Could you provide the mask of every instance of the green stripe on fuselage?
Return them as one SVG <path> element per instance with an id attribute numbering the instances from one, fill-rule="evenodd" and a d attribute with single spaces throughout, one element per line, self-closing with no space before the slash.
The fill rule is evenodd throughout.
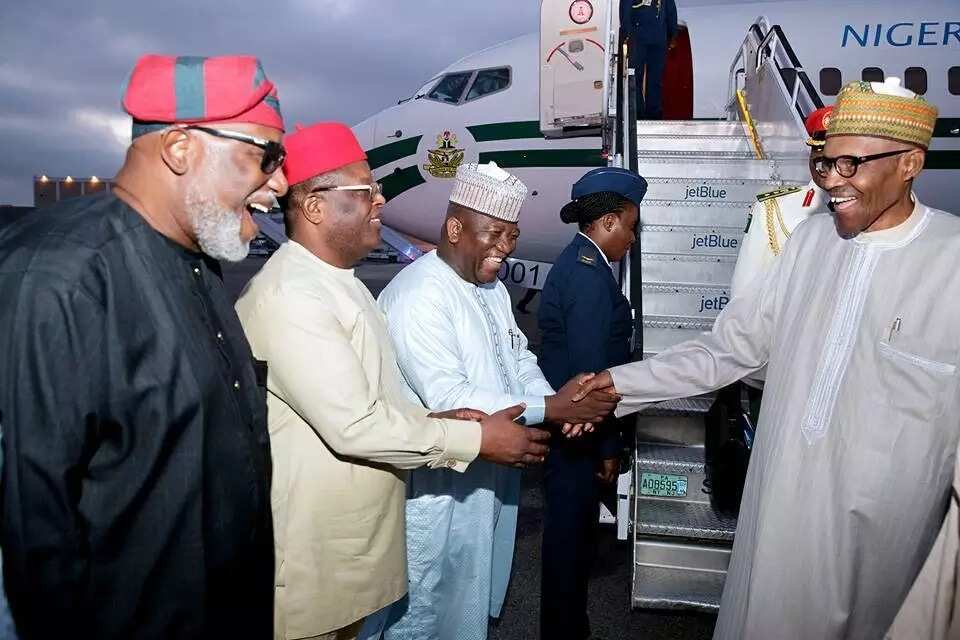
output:
<path id="1" fill-rule="evenodd" d="M 382 187 L 384 197 L 388 200 L 396 197 L 410 189 L 426 183 L 420 171 L 418 166 L 414 165 L 403 169 L 398 169 L 378 180 Z"/>
<path id="2" fill-rule="evenodd" d="M 936 121 L 933 136 L 936 137 L 947 137 L 960 138 L 960 134 L 951 132 L 960 130 L 960 118 L 940 118 Z"/>
<path id="3" fill-rule="evenodd" d="M 607 165 L 607 161 L 603 156 L 600 149 L 544 149 L 516 150 L 481 152 L 479 156 L 479 162 L 484 163 L 492 161 L 502 168 L 549 167 L 599 167 Z"/>
<path id="4" fill-rule="evenodd" d="M 380 167 L 400 159 L 416 154 L 422 136 L 416 136 L 410 138 L 391 143 L 374 148 L 367 152 L 367 160 L 372 170 L 374 170 Z"/>
<path id="5" fill-rule="evenodd" d="M 933 150 L 927 152 L 924 167 L 924 169 L 933 170 L 955 170 L 960 169 L 960 150 Z"/>
<path id="6" fill-rule="evenodd" d="M 515 121 L 468 126 L 468 130 L 477 142 L 486 142 L 502 140 L 525 139 L 543 139 L 539 121 Z"/>

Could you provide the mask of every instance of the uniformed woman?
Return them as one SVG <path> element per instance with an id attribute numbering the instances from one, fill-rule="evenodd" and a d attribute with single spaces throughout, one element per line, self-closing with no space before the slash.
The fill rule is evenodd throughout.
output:
<path id="1" fill-rule="evenodd" d="M 578 224 L 579 231 L 555 262 L 544 284 L 538 319 L 542 335 L 541 370 L 556 389 L 578 373 L 600 371 L 629 361 L 632 320 L 629 302 L 621 292 L 611 264 L 622 259 L 636 240 L 639 207 L 648 185 L 638 174 L 618 168 L 599 168 L 586 173 L 572 188 L 572 201 L 560 211 L 562 222 Z M 587 610 L 587 588 L 598 524 L 601 483 L 611 483 L 617 478 L 621 445 L 614 419 L 598 425 L 595 432 L 576 439 L 554 438 L 545 466 L 545 509 L 542 556 L 541 638 L 552 640 L 578 640 L 589 637 Z"/>

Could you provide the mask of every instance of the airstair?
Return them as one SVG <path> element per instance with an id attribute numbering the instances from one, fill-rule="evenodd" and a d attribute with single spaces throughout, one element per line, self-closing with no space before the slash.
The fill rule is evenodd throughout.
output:
<path id="1" fill-rule="evenodd" d="M 741 121 L 704 121 L 637 122 L 636 169 L 650 184 L 641 212 L 639 251 L 632 256 L 633 299 L 639 315 L 638 356 L 648 357 L 712 327 L 713 321 L 730 299 L 729 287 L 748 215 L 757 194 L 783 185 L 776 162 L 758 158 L 748 130 Z M 638 415 L 633 470 L 633 524 L 634 562 L 632 604 L 638 608 L 717 610 L 736 528 L 736 519 L 719 514 L 713 507 L 707 484 L 704 419 L 714 399 L 706 396 L 663 403 Z"/>
<path id="2" fill-rule="evenodd" d="M 823 105 L 780 28 L 761 17 L 750 25 L 731 65 L 727 111 L 723 120 L 635 121 L 631 98 L 636 80 L 618 61 L 626 51 L 616 46 L 616 3 L 607 2 L 595 21 L 606 28 L 608 50 L 603 105 L 564 95 L 563 91 L 576 91 L 585 83 L 565 68 L 545 69 L 541 77 L 541 130 L 551 138 L 576 134 L 578 119 L 595 128 L 599 121 L 612 164 L 638 171 L 649 184 L 640 213 L 639 240 L 621 272 L 621 284 L 633 304 L 635 317 L 635 358 L 646 358 L 713 327 L 714 320 L 730 299 L 730 281 L 751 208 L 760 192 L 809 181 L 804 115 Z M 631 538 L 634 548 L 632 603 L 635 608 L 717 611 L 736 530 L 736 519 L 715 509 L 707 479 L 705 420 L 715 398 L 707 396 L 660 403 L 638 415 L 632 469 L 618 482 L 618 531 L 623 539 Z M 541 22 L 543 42 L 555 41 L 563 32 L 567 1 L 543 0 Z M 561 113 L 561 106 L 586 103 L 583 113 Z M 572 74 L 568 84 L 562 74 Z"/>

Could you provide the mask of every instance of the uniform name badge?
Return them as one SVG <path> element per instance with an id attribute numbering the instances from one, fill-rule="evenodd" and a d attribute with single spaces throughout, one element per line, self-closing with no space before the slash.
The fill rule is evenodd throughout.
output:
<path id="1" fill-rule="evenodd" d="M 654 5 L 655 0 L 639 0 L 633 3 L 633 8 L 650 7 Z"/>

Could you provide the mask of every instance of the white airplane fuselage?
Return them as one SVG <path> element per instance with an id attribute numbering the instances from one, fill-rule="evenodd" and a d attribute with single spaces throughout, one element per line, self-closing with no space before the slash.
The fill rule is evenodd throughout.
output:
<path id="1" fill-rule="evenodd" d="M 386 225 L 428 242 L 437 243 L 456 164 L 492 160 L 521 178 L 531 191 L 520 217 L 521 236 L 514 258 L 551 263 L 576 231 L 560 222 L 559 210 L 569 199 L 571 185 L 590 168 L 605 165 L 598 136 L 547 140 L 539 131 L 539 35 L 532 33 L 465 57 L 437 74 L 408 100 L 384 110 L 353 127 L 389 199 L 382 213 Z M 902 2 L 819 1 L 747 2 L 686 7 L 680 0 L 679 15 L 689 34 L 693 71 L 693 118 L 724 118 L 730 65 L 750 25 L 761 15 L 782 28 L 815 87 L 823 94 L 821 70 L 839 69 L 843 84 L 861 78 L 865 68 L 878 67 L 885 76 L 926 74 L 926 98 L 940 109 L 940 120 L 928 157 L 928 167 L 915 187 L 920 199 L 930 205 L 950 211 L 960 170 L 960 16 L 957 3 L 941 0 Z M 456 104 L 428 97 L 447 76 L 463 71 L 509 69 L 509 85 L 472 100 L 469 84 Z M 822 95 L 825 103 L 833 103 L 834 95 Z"/>

